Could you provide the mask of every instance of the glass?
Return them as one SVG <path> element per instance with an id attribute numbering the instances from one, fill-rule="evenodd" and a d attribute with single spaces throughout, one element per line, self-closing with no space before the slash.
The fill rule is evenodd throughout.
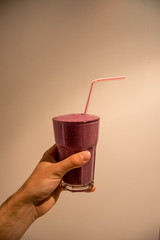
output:
<path id="1" fill-rule="evenodd" d="M 96 152 L 96 147 L 98 139 L 99 123 L 100 118 L 98 116 L 87 114 L 69 114 L 67 115 L 59 116 L 53 118 L 53 123 L 55 139 L 56 144 L 58 148 L 59 157 L 59 161 L 64 159 L 75 153 L 86 150 L 90 151 L 91 157 L 89 161 L 82 167 L 71 170 L 63 177 L 62 186 L 68 190 L 73 192 L 86 191 L 90 190 L 93 187 L 94 183 L 95 158 Z"/>

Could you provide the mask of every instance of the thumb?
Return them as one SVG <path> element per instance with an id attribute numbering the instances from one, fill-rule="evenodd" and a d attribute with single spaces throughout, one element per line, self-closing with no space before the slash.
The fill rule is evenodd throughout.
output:
<path id="1" fill-rule="evenodd" d="M 81 166 L 85 165 L 88 161 L 90 159 L 91 155 L 89 151 L 85 151 L 81 152 L 74 154 L 63 160 L 55 164 L 57 166 L 54 166 L 54 174 L 56 174 L 61 177 L 63 177 L 66 173 L 72 169 L 81 167 Z"/>

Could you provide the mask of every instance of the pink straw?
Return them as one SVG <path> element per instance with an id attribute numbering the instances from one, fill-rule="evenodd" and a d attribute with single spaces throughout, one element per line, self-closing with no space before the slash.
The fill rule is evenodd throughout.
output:
<path id="1" fill-rule="evenodd" d="M 94 83 L 102 81 L 115 80 L 125 79 L 127 77 L 123 76 L 118 76 L 120 77 L 113 77 L 107 78 L 97 79 L 92 81 L 89 93 L 86 105 L 85 109 L 84 114 L 86 114 L 88 107 L 88 106 L 90 99 L 92 90 Z"/>

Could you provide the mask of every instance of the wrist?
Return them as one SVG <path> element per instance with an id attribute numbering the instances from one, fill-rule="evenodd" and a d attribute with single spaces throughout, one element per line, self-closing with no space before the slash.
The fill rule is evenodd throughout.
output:
<path id="1" fill-rule="evenodd" d="M 1 220 L 0 225 L 0 239 L 8 240 L 13 239 L 11 240 L 16 240 L 20 239 L 20 238 L 28 228 L 36 219 L 34 215 L 34 208 L 33 204 L 24 201 L 23 196 L 23 195 L 20 190 L 19 190 L 8 199 L 0 208 L 0 216 Z"/>

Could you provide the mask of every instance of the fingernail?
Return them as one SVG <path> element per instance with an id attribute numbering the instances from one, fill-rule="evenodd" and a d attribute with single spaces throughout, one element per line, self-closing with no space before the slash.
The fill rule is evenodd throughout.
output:
<path id="1" fill-rule="evenodd" d="M 92 154 L 88 151 L 83 151 L 82 153 L 81 151 L 81 156 L 83 161 L 86 161 L 90 159 L 91 155 Z"/>

